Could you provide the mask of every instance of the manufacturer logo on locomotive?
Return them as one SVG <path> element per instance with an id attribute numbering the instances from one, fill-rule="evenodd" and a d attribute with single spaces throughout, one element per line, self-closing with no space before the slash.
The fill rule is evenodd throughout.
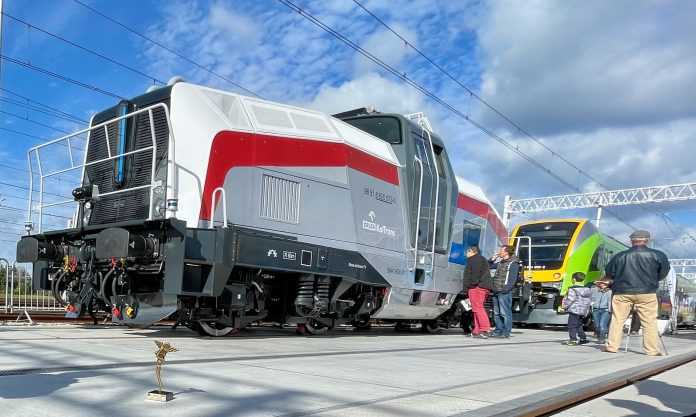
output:
<path id="1" fill-rule="evenodd" d="M 362 229 L 366 230 L 379 233 L 391 237 L 396 237 L 396 230 L 392 229 L 385 225 L 381 225 L 376 222 L 376 216 L 375 212 L 371 210 L 368 215 L 370 220 L 362 219 Z"/>

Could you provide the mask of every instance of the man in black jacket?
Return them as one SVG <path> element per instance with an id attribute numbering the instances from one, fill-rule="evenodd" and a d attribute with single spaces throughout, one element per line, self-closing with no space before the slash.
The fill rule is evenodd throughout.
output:
<path id="1" fill-rule="evenodd" d="M 487 296 L 492 287 L 492 282 L 487 260 L 480 254 L 480 250 L 478 246 L 473 245 L 468 248 L 466 253 L 467 259 L 467 264 L 464 271 L 464 290 L 467 291 L 471 305 L 474 318 L 474 327 L 472 333 L 473 337 L 487 338 L 487 334 L 490 330 L 490 321 L 484 305 Z"/>
<path id="2" fill-rule="evenodd" d="M 492 281 L 492 287 L 493 295 L 492 299 L 494 312 L 495 329 L 491 337 L 496 337 L 509 338 L 512 330 L 512 291 L 517 281 L 520 269 L 519 260 L 514 254 L 514 249 L 512 246 L 502 245 L 498 254 L 492 261 L 496 266 L 496 271 Z"/>
<path id="3" fill-rule="evenodd" d="M 656 294 L 660 281 L 666 277 L 670 269 L 668 258 L 663 252 L 647 247 L 650 237 L 650 232 L 640 230 L 633 232 L 630 236 L 632 248 L 615 255 L 606 266 L 606 277 L 610 280 L 613 293 L 612 306 L 612 316 L 607 345 L 605 351 L 613 353 L 618 352 L 623 336 L 623 325 L 633 307 L 641 323 L 643 330 L 643 347 L 647 355 L 656 356 L 661 355 L 657 325 L 658 303 Z"/>

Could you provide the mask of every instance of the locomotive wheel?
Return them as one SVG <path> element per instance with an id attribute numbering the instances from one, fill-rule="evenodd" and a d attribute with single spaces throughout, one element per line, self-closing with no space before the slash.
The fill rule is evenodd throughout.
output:
<path id="1" fill-rule="evenodd" d="M 192 326 L 192 329 L 198 332 L 200 335 L 205 336 L 220 337 L 225 336 L 231 333 L 234 329 L 234 327 L 226 326 L 216 322 L 209 322 L 199 321 Z"/>
<path id="2" fill-rule="evenodd" d="M 363 317 L 355 320 L 351 323 L 355 330 L 362 331 L 371 329 L 371 325 L 370 318 L 368 317 Z"/>
<path id="3" fill-rule="evenodd" d="M 442 328 L 438 324 L 437 320 L 423 320 L 422 323 L 421 330 L 426 333 L 433 334 L 437 334 L 442 332 Z"/>
<path id="4" fill-rule="evenodd" d="M 312 335 L 324 335 L 329 331 L 330 327 L 315 320 L 308 320 L 304 325 L 304 329 L 307 334 Z"/>

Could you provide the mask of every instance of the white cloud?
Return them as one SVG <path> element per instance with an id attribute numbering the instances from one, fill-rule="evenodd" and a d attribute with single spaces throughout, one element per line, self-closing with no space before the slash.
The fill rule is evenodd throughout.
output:
<path id="1" fill-rule="evenodd" d="M 333 86 L 326 84 L 322 85 L 313 100 L 305 105 L 311 108 L 319 110 L 330 114 L 361 107 L 373 106 L 379 111 L 400 113 L 404 114 L 420 111 L 425 107 L 423 96 L 410 87 L 383 77 L 377 73 L 371 72 L 337 86 Z"/>
<path id="2" fill-rule="evenodd" d="M 372 33 L 363 43 L 361 47 L 389 65 L 397 68 L 401 65 L 403 60 L 414 53 L 413 49 L 409 47 L 392 33 L 385 29 Z M 355 58 L 354 67 L 355 74 L 359 76 L 374 70 L 376 64 L 359 54 L 356 54 Z M 417 36 L 414 32 L 399 24 L 394 24 L 393 29 L 400 34 L 412 44 L 417 46 Z"/>
<path id="3" fill-rule="evenodd" d="M 691 93 L 696 85 L 696 27 L 693 23 L 696 7 L 694 2 L 640 2 L 624 1 L 554 2 L 498 2 L 493 3 L 479 30 L 484 65 L 482 94 L 485 98 L 501 108 L 524 126 L 536 133 L 557 133 L 569 130 L 584 131 L 605 127 L 648 125 L 693 116 L 696 112 L 696 104 Z M 486 122 L 501 125 L 501 120 L 489 112 L 482 112 Z"/>

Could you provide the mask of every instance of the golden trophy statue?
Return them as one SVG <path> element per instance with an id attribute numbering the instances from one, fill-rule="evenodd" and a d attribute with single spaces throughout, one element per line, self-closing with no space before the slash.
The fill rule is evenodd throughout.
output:
<path id="1" fill-rule="evenodd" d="M 167 353 L 178 351 L 168 342 L 155 341 L 157 348 L 155 352 L 156 359 L 155 364 L 155 374 L 159 389 L 148 392 L 147 399 L 156 401 L 165 402 L 173 399 L 173 393 L 169 391 L 164 391 L 161 376 L 161 371 L 166 359 Z"/>

